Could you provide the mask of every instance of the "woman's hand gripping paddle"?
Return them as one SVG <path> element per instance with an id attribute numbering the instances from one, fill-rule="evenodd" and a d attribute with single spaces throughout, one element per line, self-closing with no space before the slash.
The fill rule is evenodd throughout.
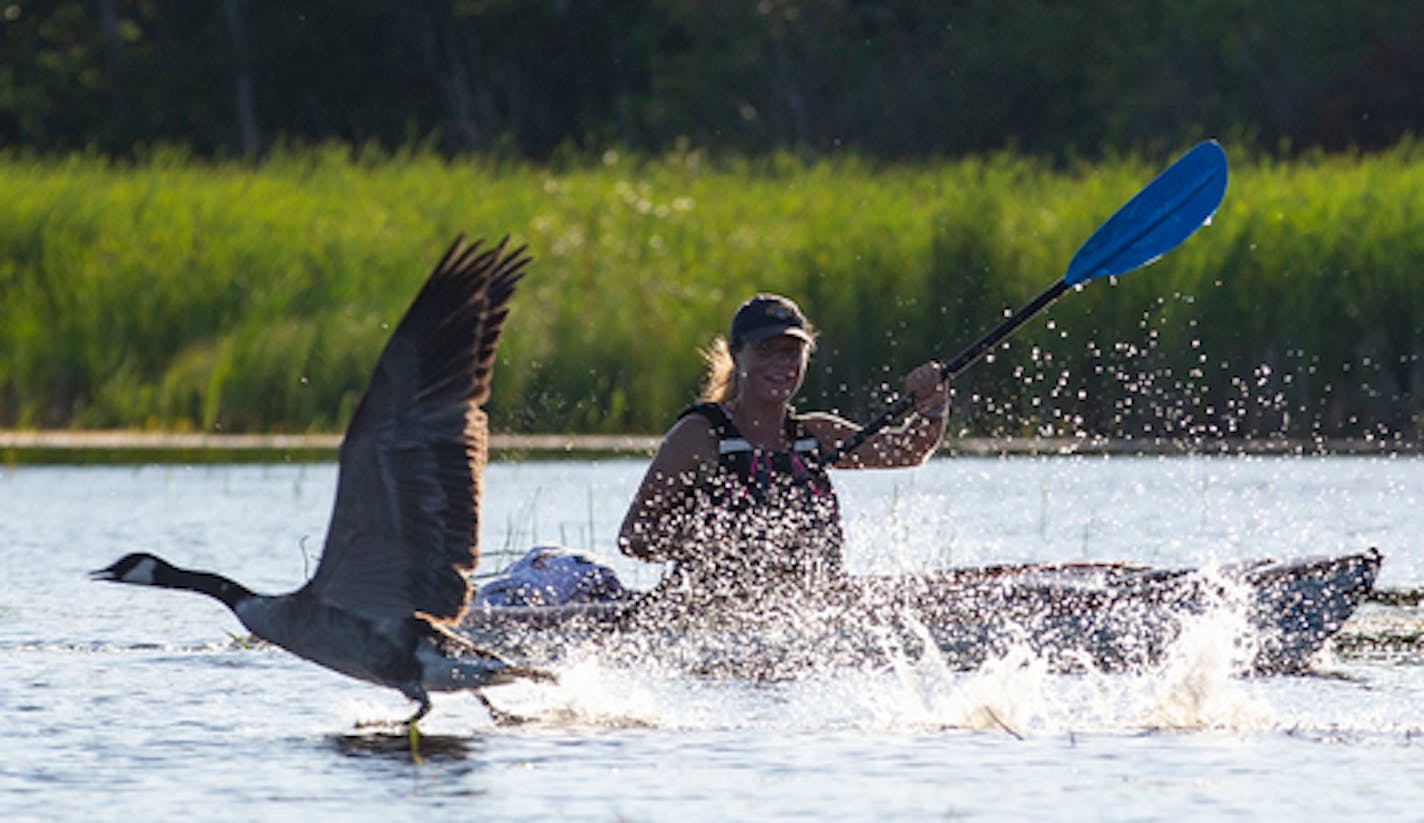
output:
<path id="1" fill-rule="evenodd" d="M 1072 286 L 1102 277 L 1123 274 L 1152 263 L 1185 240 L 1212 217 L 1224 197 L 1228 177 L 1225 154 L 1215 140 L 1201 142 L 1167 168 L 1109 218 L 1086 240 L 1073 257 L 1064 276 L 957 356 L 940 366 L 943 380 L 951 380 Z M 851 438 L 828 452 L 823 459 L 831 465 L 913 407 L 913 398 L 905 395 Z"/>

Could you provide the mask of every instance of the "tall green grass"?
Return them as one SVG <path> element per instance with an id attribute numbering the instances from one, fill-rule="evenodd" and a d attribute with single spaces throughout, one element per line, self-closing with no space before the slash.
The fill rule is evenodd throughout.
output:
<path id="1" fill-rule="evenodd" d="M 1012 154 L 913 165 L 882 165 L 851 157 L 807 164 L 792 157 L 714 161 L 694 151 L 656 158 L 615 156 L 544 166 L 470 159 L 451 162 L 421 151 L 382 156 L 334 146 L 281 152 L 259 167 L 194 161 L 180 152 L 159 151 L 132 165 L 92 157 L 0 156 L 0 425 L 270 431 L 337 430 L 348 416 L 388 330 L 451 239 L 460 232 L 527 243 L 536 259 L 518 295 L 504 341 L 491 410 L 496 429 L 516 431 L 657 432 L 695 392 L 701 369 L 696 351 L 723 328 L 737 303 L 759 289 L 796 296 L 823 331 L 804 402 L 858 416 L 873 412 L 905 371 L 928 356 L 948 356 L 1059 277 L 1078 244 L 1166 160 L 1133 158 L 1063 170 Z M 1319 156 L 1289 164 L 1234 156 L 1231 185 L 1215 223 L 1151 268 L 1070 294 L 957 384 L 957 420 L 964 433 L 1087 433 L 1124 436 L 1363 436 L 1418 439 L 1424 392 L 1424 186 L 1424 151 L 1412 141 L 1380 156 Z"/>

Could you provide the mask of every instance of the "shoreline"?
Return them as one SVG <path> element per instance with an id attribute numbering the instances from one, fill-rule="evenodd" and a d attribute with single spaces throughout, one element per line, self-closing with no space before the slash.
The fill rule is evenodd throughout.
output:
<path id="1" fill-rule="evenodd" d="M 152 432 L 125 430 L 0 430 L 0 458 L 6 465 L 61 464 L 273 462 L 320 462 L 336 460 L 341 434 L 236 434 Z M 1073 456 L 1250 456 L 1424 455 L 1424 443 L 1371 440 L 1295 440 L 1279 439 L 1187 440 L 1111 438 L 999 438 L 947 438 L 936 454 L 940 457 Z M 642 435 L 492 434 L 491 460 L 649 458 L 657 448 L 659 437 Z"/>

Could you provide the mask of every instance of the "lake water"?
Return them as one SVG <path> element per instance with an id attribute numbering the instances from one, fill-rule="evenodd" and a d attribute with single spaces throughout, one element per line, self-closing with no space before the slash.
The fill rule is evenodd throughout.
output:
<path id="1" fill-rule="evenodd" d="M 1418 608 L 1368 605 L 1346 629 L 1346 639 L 1394 638 L 1366 653 L 1349 643 L 1324 656 L 1311 676 L 1235 677 L 1222 635 L 1208 623 L 1189 633 L 1159 672 L 1053 674 L 1033 658 L 1015 653 L 970 672 L 949 670 L 928 658 L 885 669 L 822 672 L 787 682 L 759 683 L 567 661 L 556 685 L 514 685 L 489 691 L 496 705 L 533 717 L 528 725 L 497 728 L 469 695 L 439 695 L 423 729 L 424 762 L 414 763 L 394 727 L 412 708 L 399 694 L 344 678 L 272 649 L 245 647 L 237 621 L 216 602 L 198 596 L 91 583 L 85 575 L 130 550 L 147 549 L 187 566 L 222 572 L 264 591 L 289 591 L 306 579 L 322 541 L 336 478 L 334 465 L 35 467 L 0 472 L 0 819 L 235 819 L 452 820 L 877 819 L 1424 819 L 1424 616 Z M 1424 460 L 1417 458 L 1113 458 L 940 459 L 912 471 L 837 474 L 847 519 L 849 565 L 856 571 L 893 572 L 1002 561 L 1117 559 L 1177 567 L 1251 557 L 1341 553 L 1377 545 L 1387 556 L 1379 586 L 1407 590 L 1424 584 Z M 487 571 L 536 542 L 560 542 L 611 554 L 610 544 L 644 461 L 496 463 L 489 468 L 482 534 Z M 626 582 L 651 586 L 661 570 L 614 559 Z"/>

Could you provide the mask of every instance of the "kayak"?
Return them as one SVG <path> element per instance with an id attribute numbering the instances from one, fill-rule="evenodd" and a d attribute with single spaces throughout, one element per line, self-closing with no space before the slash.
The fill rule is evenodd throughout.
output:
<path id="1" fill-rule="evenodd" d="M 1122 563 L 1013 564 L 958 568 L 913 576 L 846 576 L 823 592 L 785 601 L 744 604 L 736 616 L 678 609 L 676 599 L 659 589 L 640 593 L 624 588 L 613 569 L 590 554 L 542 545 L 479 589 L 460 627 L 461 633 L 492 650 L 539 665 L 588 654 L 607 662 L 666 667 L 702 674 L 781 678 L 813 669 L 878 666 L 935 655 L 951 668 L 970 669 L 1023 648 L 1059 670 L 1145 671 L 1161 664 L 1189 630 L 1216 631 L 1207 642 L 1230 644 L 1243 671 L 1260 674 L 1303 672 L 1371 592 L 1383 558 L 1376 549 L 1338 556 L 1240 562 L 1213 567 L 1165 569 Z"/>

